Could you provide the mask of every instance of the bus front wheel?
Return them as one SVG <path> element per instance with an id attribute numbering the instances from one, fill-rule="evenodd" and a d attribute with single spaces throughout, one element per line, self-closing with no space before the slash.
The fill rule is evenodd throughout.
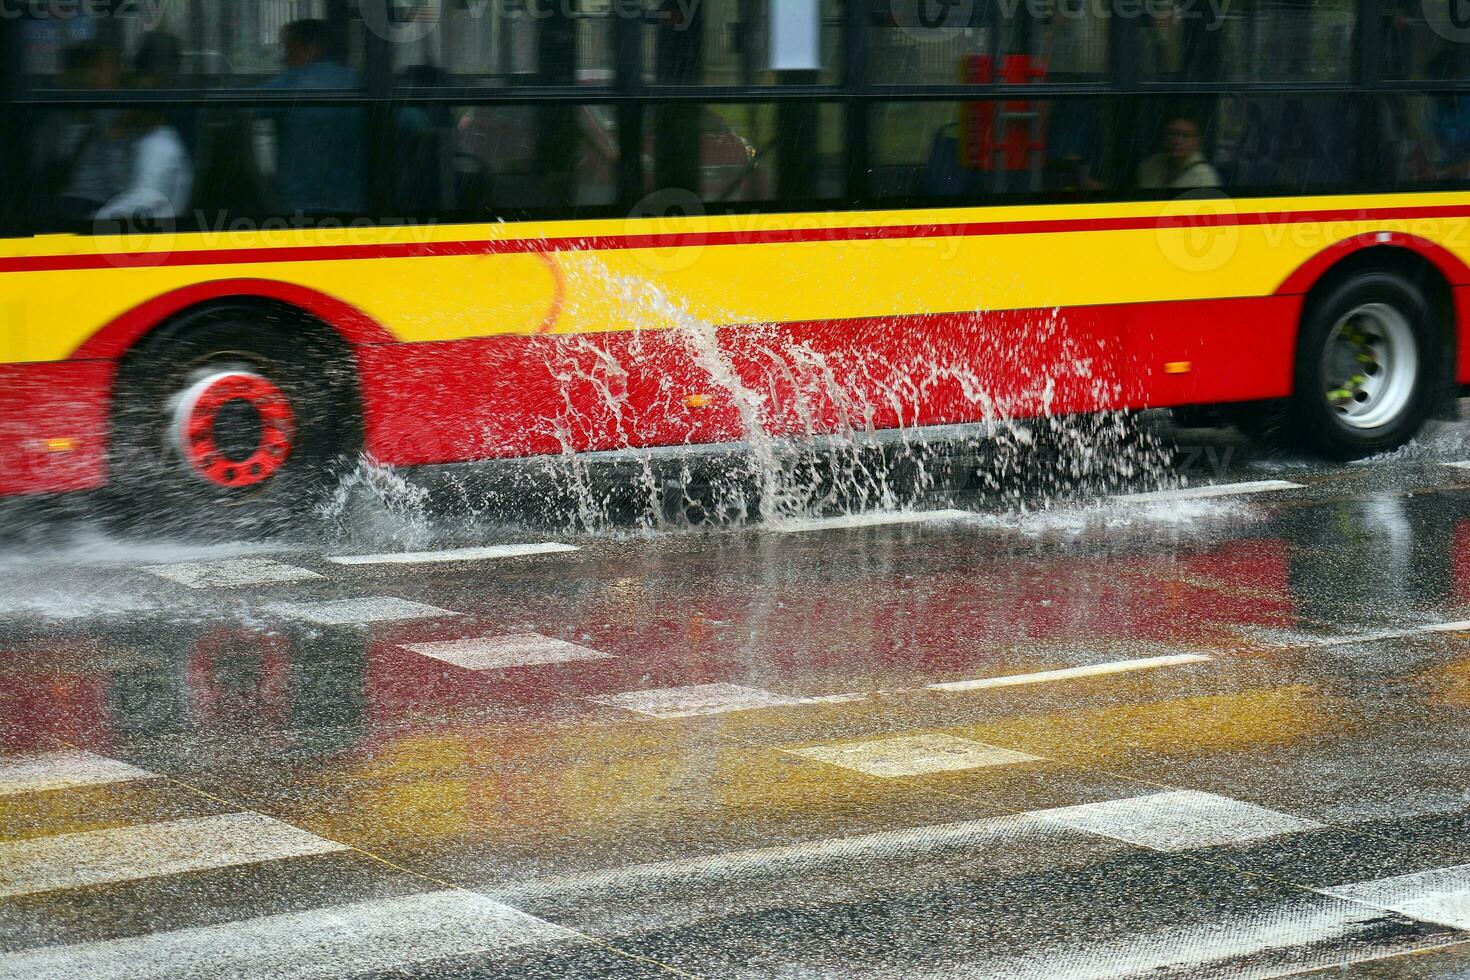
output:
<path id="1" fill-rule="evenodd" d="M 1288 406 L 1287 429 L 1309 450 L 1334 459 L 1353 459 L 1397 448 L 1412 439 L 1429 417 L 1435 400 L 1433 380 L 1444 352 L 1431 305 L 1419 287 L 1396 272 L 1365 269 L 1346 278 L 1309 303 L 1299 341 L 1293 394 Z"/>
<path id="2" fill-rule="evenodd" d="M 111 459 L 112 483 L 130 523 L 251 536 L 280 529 L 309 510 L 354 455 L 351 390 L 341 377 L 340 353 L 297 322 L 268 310 L 244 307 L 212 310 L 150 336 L 122 362 L 117 379 Z"/>

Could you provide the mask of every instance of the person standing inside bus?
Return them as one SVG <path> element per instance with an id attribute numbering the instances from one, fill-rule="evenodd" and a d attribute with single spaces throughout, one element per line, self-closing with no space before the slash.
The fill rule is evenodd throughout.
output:
<path id="1" fill-rule="evenodd" d="M 135 219 L 146 221 L 183 216 L 187 210 L 193 185 L 192 160 L 178 129 L 166 110 L 144 104 L 128 110 L 117 125 L 118 134 L 130 146 L 130 166 L 125 190 L 97 209 L 96 220 Z M 129 84 L 135 89 L 162 90 L 175 84 L 182 59 L 182 46 L 177 36 L 163 31 L 154 31 L 145 35 L 134 58 L 134 72 Z"/>
<path id="2" fill-rule="evenodd" d="M 51 212 L 43 222 L 47 226 L 66 227 L 90 220 L 101 206 L 126 188 L 129 147 L 118 126 L 121 114 L 112 109 L 46 115 L 35 143 L 40 148 L 37 161 Z M 119 88 L 123 62 L 118 50 L 96 41 L 83 41 L 63 51 L 63 86 L 71 89 L 109 91 Z"/>
<path id="3" fill-rule="evenodd" d="M 277 195 L 281 210 L 290 215 L 357 214 L 365 208 L 364 179 L 362 162 L 364 123 L 362 110 L 322 107 L 269 109 L 262 113 L 275 123 Z M 263 87 L 280 90 L 360 90 L 360 77 L 356 71 L 330 58 L 330 28 L 325 20 L 305 19 L 289 23 L 280 32 L 286 70 Z"/>
<path id="4" fill-rule="evenodd" d="M 1203 155 L 1200 128 L 1197 121 L 1187 116 L 1174 116 L 1164 127 L 1162 152 L 1145 159 L 1139 168 L 1137 185 L 1143 189 L 1173 189 L 1178 190 L 1220 187 L 1221 183 L 1218 173 Z"/>

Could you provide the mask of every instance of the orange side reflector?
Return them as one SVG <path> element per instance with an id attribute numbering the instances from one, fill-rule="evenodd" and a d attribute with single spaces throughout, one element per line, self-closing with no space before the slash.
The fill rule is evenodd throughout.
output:
<path id="1" fill-rule="evenodd" d="M 63 453 L 75 451 L 79 445 L 79 440 L 71 437 L 57 437 L 45 439 L 45 447 L 48 452 L 55 453 Z"/>
<path id="2" fill-rule="evenodd" d="M 1192 372 L 1192 362 L 1188 361 L 1176 361 L 1174 362 L 1165 362 L 1163 369 L 1165 374 L 1172 375 L 1186 374 Z"/>
<path id="3" fill-rule="evenodd" d="M 684 400 L 686 406 L 692 408 L 701 408 L 708 407 L 712 402 L 711 396 L 704 394 L 692 394 L 687 396 Z"/>

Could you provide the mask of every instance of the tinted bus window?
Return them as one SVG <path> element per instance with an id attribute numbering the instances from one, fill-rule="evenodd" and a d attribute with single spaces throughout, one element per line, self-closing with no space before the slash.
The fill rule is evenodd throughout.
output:
<path id="1" fill-rule="evenodd" d="M 836 84 L 841 72 L 841 5 L 838 0 L 710 0 L 647 0 L 643 45 L 644 78 L 648 83 L 721 86 L 787 84 Z"/>
<path id="2" fill-rule="evenodd" d="M 105 16 L 89 12 L 87 5 L 80 5 L 73 16 L 28 18 L 21 23 L 25 78 L 32 89 L 250 87 L 274 79 L 290 66 L 283 32 L 290 24 L 314 20 L 322 25 L 323 56 L 332 63 L 353 69 L 353 74 L 320 78 L 314 87 L 356 88 L 363 57 L 362 26 L 353 19 L 329 19 L 328 0 L 259 0 L 253 4 L 217 0 L 174 0 L 160 4 L 124 4 Z M 105 73 L 95 66 L 106 63 Z"/>
<path id="3" fill-rule="evenodd" d="M 1108 135 L 1116 118 L 1113 105 L 1101 99 L 980 100 L 960 102 L 880 103 L 871 108 L 872 132 L 870 192 L 878 200 L 951 198 L 975 201 L 1036 196 L 1089 196 L 1117 190 L 1125 184 L 1109 159 Z"/>
<path id="4" fill-rule="evenodd" d="M 1111 19 L 1096 3 L 978 3 L 931 4 L 924 0 L 895 0 L 878 6 L 871 35 L 873 48 L 869 66 L 873 80 L 883 84 L 946 84 L 1006 81 L 1018 84 L 1052 81 L 1101 81 L 1108 72 L 1108 32 Z"/>
<path id="5" fill-rule="evenodd" d="M 413 85 L 497 86 L 514 85 L 608 85 L 613 81 L 614 63 L 612 45 L 614 8 L 609 0 L 576 4 L 489 2 L 481 4 L 442 3 L 434 0 L 394 4 L 387 33 L 392 41 L 394 65 L 401 83 Z"/>
<path id="6" fill-rule="evenodd" d="M 670 104 L 650 106 L 645 117 L 645 188 L 650 191 L 675 189 L 694 193 L 702 203 L 716 207 L 739 202 L 777 202 L 797 204 L 842 196 L 844 146 L 841 109 L 837 105 L 804 103 L 772 104 Z"/>
<path id="7" fill-rule="evenodd" d="M 1163 5 L 1147 4 L 1143 16 L 1132 21 L 1138 28 L 1137 49 L 1141 78 L 1151 81 L 1339 81 L 1351 78 L 1355 5 L 1349 0 L 1250 0 L 1222 5 L 1186 0 Z"/>
<path id="8" fill-rule="evenodd" d="M 550 104 L 535 106 L 400 106 L 395 114 L 390 159 L 394 221 L 412 222 L 443 215 L 483 216 L 527 213 L 568 215 L 612 204 L 616 198 L 620 148 L 615 113 L 611 106 Z"/>
<path id="9" fill-rule="evenodd" d="M 263 106 L 258 109 L 175 110 L 139 106 L 123 109 L 34 109 L 25 118 L 30 184 L 27 227 L 34 231 L 85 230 L 101 221 L 170 219 L 182 224 L 226 225 L 233 220 L 273 217 L 308 219 L 329 215 L 358 216 L 367 212 L 369 175 L 364 153 L 367 114 L 362 109 L 306 106 Z"/>
<path id="10" fill-rule="evenodd" d="M 1470 92 L 1447 92 L 1431 95 L 1383 95 L 1373 101 L 1372 110 L 1381 136 L 1379 169 L 1395 188 L 1462 187 L 1470 182 Z"/>

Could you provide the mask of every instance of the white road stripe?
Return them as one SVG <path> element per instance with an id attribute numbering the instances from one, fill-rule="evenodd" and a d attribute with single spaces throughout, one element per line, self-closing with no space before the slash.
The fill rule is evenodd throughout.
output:
<path id="1" fill-rule="evenodd" d="M 0 898 L 105 884 L 346 850 L 345 846 L 259 814 L 233 813 L 219 816 L 195 818 L 25 840 L 0 845 Z"/>
<path id="2" fill-rule="evenodd" d="M 1470 864 L 1323 889 L 1325 893 L 1378 908 L 1394 911 L 1410 917 L 1462 929 L 1470 929 Z"/>
<path id="3" fill-rule="evenodd" d="M 105 758 L 84 750 L 66 750 L 0 757 L 0 797 L 25 793 L 33 793 L 135 780 L 157 778 L 155 774 L 120 761 Z"/>
<path id="4" fill-rule="evenodd" d="M 325 578 L 315 572 L 263 558 L 240 558 L 217 561 L 189 562 L 144 567 L 143 571 L 194 589 L 225 588 L 251 585 L 316 580 Z"/>
<path id="5" fill-rule="evenodd" d="M 860 513 L 823 518 L 797 518 L 777 520 L 768 525 L 769 530 L 778 533 L 799 533 L 815 531 L 860 528 L 878 526 L 972 519 L 973 513 L 961 510 L 947 509 L 930 511 Z"/>
<path id="6" fill-rule="evenodd" d="M 894 778 L 964 770 L 1033 761 L 1038 761 L 1039 757 L 945 734 L 922 734 L 856 742 L 848 742 L 783 750 L 791 754 L 882 778 Z"/>
<path id="7" fill-rule="evenodd" d="M 1470 470 L 1470 461 L 1455 461 L 1453 462 L 1446 462 L 1442 465 L 1453 468 L 1464 469 Z"/>
<path id="8" fill-rule="evenodd" d="M 782 695 L 759 689 L 726 683 L 707 684 L 626 692 L 619 694 L 587 698 L 593 702 L 608 705 L 659 718 L 679 718 L 764 708 L 808 704 L 805 698 Z"/>
<path id="9" fill-rule="evenodd" d="M 978 690 L 1056 681 L 1137 671 L 1169 666 L 1190 664 L 1211 661 L 1212 657 L 1200 654 L 1180 654 L 1111 662 L 1099 664 L 1037 672 L 941 683 L 929 685 L 927 689 L 948 692 L 965 692 Z"/>
<path id="10" fill-rule="evenodd" d="M 369 597 L 315 602 L 284 602 L 268 604 L 265 608 L 267 612 L 284 617 L 303 620 L 326 626 L 357 625 L 393 621 L 455 616 L 459 614 L 444 609 L 393 597 Z"/>
<path id="11" fill-rule="evenodd" d="M 1306 636 L 1283 636 L 1278 633 L 1265 632 L 1263 639 L 1278 641 L 1271 646 L 1281 649 L 1297 649 L 1307 647 L 1321 647 L 1353 645 L 1408 638 L 1430 633 L 1470 632 L 1470 621 L 1452 621 L 1388 629 L 1357 634 L 1324 637 Z"/>
<path id="12" fill-rule="evenodd" d="M 1033 812 L 1033 818 L 1062 823 L 1072 828 L 1167 852 L 1247 842 L 1290 833 L 1321 828 L 1322 824 L 1217 795 L 1194 791 L 1172 791 L 1143 796 Z"/>
<path id="13" fill-rule="evenodd" d="M 435 960 L 482 955 L 531 945 L 580 941 L 578 934 L 476 894 L 453 890 L 250 919 L 236 922 L 113 940 L 0 954 L 0 977 L 9 980 L 70 980 L 79 976 L 126 977 L 130 980 L 212 980 L 219 977 L 261 977 L 322 978 L 385 972 Z"/>
<path id="14" fill-rule="evenodd" d="M 487 670 L 582 661 L 612 659 L 610 655 L 584 646 L 534 633 L 468 638 L 445 641 L 405 644 L 404 648 L 418 654 L 470 670 Z"/>
<path id="15" fill-rule="evenodd" d="M 1169 490 L 1117 495 L 1113 499 L 1119 502 L 1156 502 L 1213 498 L 1217 497 L 1259 493 L 1302 488 L 1301 484 L 1280 480 L 1264 480 L 1226 484 L 1218 484 Z"/>
<path id="16" fill-rule="evenodd" d="M 579 551 L 578 547 L 564 544 L 548 543 L 491 546 L 431 551 L 373 554 L 327 557 L 327 561 L 341 565 L 392 565 L 460 562 L 490 560 Z"/>
<path id="17" fill-rule="evenodd" d="M 1460 942 L 1457 934 L 1407 935 L 1398 940 L 1381 938 L 1384 925 L 1382 913 L 1326 897 L 1278 904 L 1254 912 L 1125 937 L 1099 937 L 1088 943 L 972 962 L 957 974 L 968 980 L 1030 980 L 1041 977 L 1064 977 L 1068 980 L 1122 980 L 1126 978 L 1188 978 L 1192 980 L 1257 980 L 1298 974 L 1313 969 L 1377 958 L 1391 954 Z M 909 980 L 926 980 L 937 975 L 909 974 Z"/>
<path id="18" fill-rule="evenodd" d="M 764 879 L 869 861 L 904 861 L 947 850 L 971 850 L 988 843 L 1005 844 L 1025 837 L 1077 841 L 1079 833 L 1061 824 L 1038 821 L 1027 813 L 952 823 L 914 827 L 786 845 L 748 849 L 564 875 L 541 877 L 486 892 L 492 897 L 511 904 L 548 897 L 562 898 L 613 891 L 625 896 L 642 887 L 658 890 L 673 884 L 710 883 L 758 877 Z"/>

